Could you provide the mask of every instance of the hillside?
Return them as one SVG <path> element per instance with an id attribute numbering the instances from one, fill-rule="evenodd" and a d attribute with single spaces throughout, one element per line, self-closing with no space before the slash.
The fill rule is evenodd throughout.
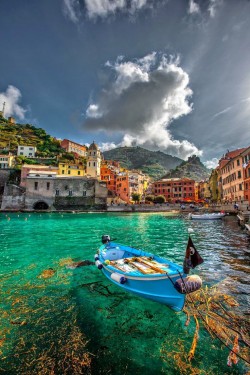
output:
<path id="1" fill-rule="evenodd" d="M 15 155 L 17 150 L 18 145 L 36 146 L 38 156 L 46 156 L 44 157 L 54 156 L 62 151 L 61 147 L 59 142 L 49 135 L 41 128 L 36 128 L 35 126 L 28 124 L 20 125 L 22 124 L 12 124 L 3 118 L 0 118 L 0 148 L 1 152 L 9 151 Z"/>
<path id="2" fill-rule="evenodd" d="M 70 160 L 74 160 L 74 155 L 66 152 L 60 146 L 60 142 L 48 134 L 47 134 L 45 130 L 41 128 L 36 128 L 35 126 L 28 124 L 14 124 L 10 123 L 4 118 L 0 116 L 0 154 L 6 154 L 11 153 L 16 156 L 18 145 L 33 146 L 37 148 L 36 155 L 37 159 L 32 159 L 22 156 L 18 156 L 16 159 L 17 167 L 24 163 L 33 164 L 37 164 L 41 163 L 46 164 L 57 164 L 59 156 L 61 161 Z"/>
<path id="3" fill-rule="evenodd" d="M 139 147 L 120 147 L 104 152 L 103 155 L 105 160 L 114 160 L 119 161 L 122 167 L 132 170 L 133 169 L 138 169 L 155 179 L 159 178 L 167 172 L 175 168 L 183 162 L 181 158 L 171 156 L 160 151 L 150 151 L 146 149 Z"/>
<path id="4" fill-rule="evenodd" d="M 170 171 L 162 177 L 167 178 L 176 178 L 187 177 L 195 180 L 196 181 L 201 181 L 206 179 L 210 176 L 211 172 L 209 169 L 208 169 L 203 165 L 198 157 L 194 155 L 194 156 L 189 157 L 187 161 L 184 161 L 174 169 Z"/>

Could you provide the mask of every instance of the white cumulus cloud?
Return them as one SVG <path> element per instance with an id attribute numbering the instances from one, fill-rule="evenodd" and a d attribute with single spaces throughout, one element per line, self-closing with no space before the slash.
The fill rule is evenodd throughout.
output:
<path id="1" fill-rule="evenodd" d="M 207 161 L 206 160 L 203 164 L 208 168 L 211 169 L 215 169 L 219 164 L 219 159 L 215 158 L 212 159 Z"/>
<path id="2" fill-rule="evenodd" d="M 198 4 L 193 0 L 190 0 L 189 3 L 188 9 L 188 13 L 191 14 L 200 13 L 200 8 Z"/>
<path id="3" fill-rule="evenodd" d="M 110 135 L 121 135 L 123 140 L 116 146 L 126 146 L 137 145 L 154 150 L 161 150 L 175 155 L 184 158 L 194 154 L 201 155 L 202 153 L 195 145 L 186 140 L 178 140 L 174 139 L 169 129 L 169 125 L 176 119 L 188 114 L 192 111 L 192 104 L 190 100 L 193 91 L 189 88 L 189 78 L 187 73 L 180 67 L 178 58 L 168 57 L 163 54 L 152 53 L 142 58 L 131 61 L 126 61 L 120 57 L 113 63 L 109 61 L 105 66 L 113 71 L 113 78 L 106 87 L 102 88 L 96 100 L 89 105 L 86 111 L 86 118 L 84 126 L 87 130 L 96 131 L 104 131 Z"/>
<path id="4" fill-rule="evenodd" d="M 26 110 L 17 103 L 21 100 L 21 93 L 19 89 L 11 85 L 9 85 L 6 91 L 7 92 L 1 92 L 0 95 L 0 109 L 2 110 L 3 103 L 5 103 L 4 113 L 4 117 L 15 116 L 22 120 L 25 118 L 25 114 Z"/>

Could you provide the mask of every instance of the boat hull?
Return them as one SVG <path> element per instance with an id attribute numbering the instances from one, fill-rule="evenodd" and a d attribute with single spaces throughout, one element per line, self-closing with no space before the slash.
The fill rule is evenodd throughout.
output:
<path id="1" fill-rule="evenodd" d="M 192 220 L 215 220 L 222 219 L 225 215 L 226 214 L 215 213 L 213 214 L 191 214 L 190 217 Z"/>
<path id="2" fill-rule="evenodd" d="M 95 257 L 96 265 L 110 281 L 124 290 L 135 294 L 139 296 L 165 305 L 175 311 L 182 311 L 185 301 L 185 294 L 180 293 L 175 287 L 175 282 L 179 279 L 186 276 L 183 272 L 183 268 L 169 260 L 141 250 L 132 248 L 128 246 L 110 242 L 101 246 Z"/>
<path id="3" fill-rule="evenodd" d="M 180 278 L 180 275 L 172 276 L 170 280 L 167 276 L 151 277 L 146 278 L 134 277 L 125 275 L 126 279 L 126 284 L 121 284 L 111 278 L 112 271 L 111 273 L 105 266 L 102 269 L 102 271 L 107 278 L 112 282 L 126 291 L 130 292 L 139 296 L 165 305 L 176 312 L 182 311 L 185 303 L 185 295 L 181 294 L 177 292 L 174 286 L 175 281 Z"/>

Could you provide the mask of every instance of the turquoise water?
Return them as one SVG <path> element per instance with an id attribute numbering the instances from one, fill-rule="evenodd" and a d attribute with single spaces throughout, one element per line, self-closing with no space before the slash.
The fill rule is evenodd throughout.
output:
<path id="1" fill-rule="evenodd" d="M 246 374 L 246 368 L 243 360 L 231 368 L 226 365 L 228 353 L 216 339 L 211 339 L 207 332 L 200 330 L 198 343 L 191 367 L 174 361 L 173 354 L 182 350 L 189 352 L 194 332 L 194 324 L 185 327 L 186 317 L 184 313 L 177 314 L 162 305 L 136 297 L 123 291 L 109 282 L 93 264 L 74 269 L 67 268 L 73 262 L 92 259 L 99 245 L 102 234 L 109 234 L 119 242 L 164 256 L 175 262 L 182 264 L 189 228 L 195 230 L 191 237 L 205 262 L 197 268 L 197 273 L 202 277 L 204 284 L 209 286 L 219 283 L 225 293 L 232 294 L 240 304 L 240 311 L 246 315 L 249 308 L 249 264 L 250 242 L 249 237 L 238 225 L 235 218 L 228 217 L 224 220 L 204 222 L 188 220 L 186 216 L 170 217 L 165 214 L 144 213 L 122 214 L 118 213 L 48 214 L 1 213 L 0 218 L 1 225 L 0 240 L 0 280 L 1 284 L 0 355 L 0 373 L 13 374 L 149 374 Z"/>

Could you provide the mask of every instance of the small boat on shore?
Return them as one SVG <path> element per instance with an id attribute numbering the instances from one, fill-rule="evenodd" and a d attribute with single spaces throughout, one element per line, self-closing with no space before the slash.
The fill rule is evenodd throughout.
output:
<path id="1" fill-rule="evenodd" d="M 221 218 L 225 217 L 226 213 L 222 212 L 217 212 L 219 213 L 212 213 L 194 214 L 190 213 L 189 216 L 190 219 L 197 220 L 208 220 L 223 219 Z"/>
<path id="2" fill-rule="evenodd" d="M 103 274 L 112 282 L 125 290 L 136 294 L 140 296 L 166 305 L 171 309 L 175 311 L 180 311 L 184 308 L 186 294 L 196 291 L 201 287 L 202 282 L 199 276 L 195 275 L 187 276 L 190 269 L 195 267 L 203 262 L 203 260 L 194 247 L 191 237 L 189 237 L 183 267 L 176 264 L 163 257 L 157 256 L 151 253 L 114 242 L 111 240 L 109 234 L 102 236 L 102 243 L 97 254 L 95 254 L 95 263 L 98 269 L 102 270 Z"/>

